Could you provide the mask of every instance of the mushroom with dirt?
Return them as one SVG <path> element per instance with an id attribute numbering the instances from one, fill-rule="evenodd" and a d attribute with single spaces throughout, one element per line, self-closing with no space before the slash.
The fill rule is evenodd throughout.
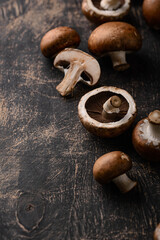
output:
<path id="1" fill-rule="evenodd" d="M 80 41 L 80 37 L 78 33 L 73 29 L 69 27 L 64 26 L 60 26 L 60 27 L 55 28 L 47 32 L 43 37 L 40 44 L 41 51 L 44 56 L 48 58 L 52 58 L 56 56 L 59 52 L 66 48 L 71 47 L 75 48 L 79 45 Z"/>
<path id="2" fill-rule="evenodd" d="M 78 113 L 80 120 L 83 125 L 89 132 L 98 136 L 106 138 L 110 138 L 115 137 L 121 134 L 127 130 L 133 122 L 136 116 L 137 111 L 135 102 L 131 95 L 126 91 L 122 89 L 110 86 L 110 87 L 104 86 L 93 90 L 84 95 L 81 99 L 78 105 Z"/>
<path id="3" fill-rule="evenodd" d="M 159 30 L 160 28 L 160 0 L 144 0 L 143 2 L 142 9 L 143 15 L 145 19 L 149 26 L 155 28 L 153 29 Z"/>
<path id="4" fill-rule="evenodd" d="M 91 34 L 88 40 L 88 45 L 89 51 L 98 57 L 101 57 L 105 55 L 109 55 L 110 56 L 115 70 L 121 71 L 125 70 L 129 68 L 129 64 L 126 61 L 126 53 L 130 53 L 136 51 L 140 49 L 142 45 L 142 41 L 141 36 L 135 27 L 130 24 L 123 22 L 109 22 L 101 25 L 94 30 Z"/>
<path id="5" fill-rule="evenodd" d="M 64 96 L 71 94 L 75 86 L 79 81 L 83 81 L 84 83 L 89 85 L 91 86 L 95 85 L 98 81 L 99 80 L 101 71 L 100 68 L 98 61 L 90 55 L 78 49 L 66 48 L 66 49 L 60 52 L 56 57 L 54 61 L 54 66 L 59 69 L 65 73 L 65 76 L 62 81 L 56 88 L 61 95 Z"/>
<path id="6" fill-rule="evenodd" d="M 93 175 L 96 181 L 100 183 L 101 184 L 106 184 L 111 181 L 113 181 L 122 193 L 126 193 L 133 189 L 137 184 L 137 182 L 131 180 L 126 174 L 126 172 L 130 170 L 132 166 L 132 162 L 128 155 L 120 151 L 114 151 L 103 155 L 103 156 L 97 159 L 93 167 Z"/>
<path id="7" fill-rule="evenodd" d="M 140 121 L 138 123 L 134 129 L 133 132 L 132 137 L 132 141 L 135 149 L 139 154 L 141 156 L 145 159 L 152 162 L 160 162 L 160 110 L 154 110 L 154 111 L 150 113 L 148 117 L 143 119 Z"/>
<path id="8" fill-rule="evenodd" d="M 82 11 L 83 13 L 87 18 L 89 20 L 96 23 L 102 23 L 110 21 L 114 21 L 122 19 L 123 17 L 127 15 L 130 9 L 130 0 L 98 0 L 100 1 L 94 0 L 83 0 L 82 3 Z"/>
<path id="9" fill-rule="evenodd" d="M 160 224 L 158 224 L 154 232 L 154 240 L 160 240 Z"/>

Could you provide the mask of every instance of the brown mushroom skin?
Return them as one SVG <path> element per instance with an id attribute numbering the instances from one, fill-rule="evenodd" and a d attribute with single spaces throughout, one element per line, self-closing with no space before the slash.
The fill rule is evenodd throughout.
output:
<path id="1" fill-rule="evenodd" d="M 127 171 L 131 169 L 132 165 L 132 161 L 130 160 L 129 156 L 120 151 L 115 151 L 105 154 L 96 160 L 96 161 L 93 167 L 93 175 L 96 181 L 100 183 L 101 184 L 105 184 L 109 182 L 113 179 L 121 175 Z M 127 162 L 126 160 L 127 158 Z"/>
<path id="2" fill-rule="evenodd" d="M 108 52 L 117 51 L 137 51 L 141 48 L 142 44 L 142 40 L 140 35 L 136 28 L 130 24 L 123 22 L 109 22 L 101 25 L 94 30 L 91 34 L 88 40 L 88 48 L 90 52 L 97 56 L 103 56 L 107 54 Z M 111 44 L 106 44 L 106 39 L 110 39 L 110 42 L 112 42 L 112 46 Z M 102 43 L 98 45 L 100 46 L 98 48 L 97 46 L 97 42 Z M 126 36 L 126 38 L 123 37 Z"/>
<path id="3" fill-rule="evenodd" d="M 47 32 L 43 37 L 40 44 L 41 51 L 44 56 L 48 58 L 51 58 L 55 56 L 61 51 L 66 48 L 72 47 L 70 48 L 75 48 L 79 45 L 80 41 L 80 37 L 78 33 L 73 29 L 65 26 L 60 26 L 62 27 L 58 27 Z"/>
<path id="4" fill-rule="evenodd" d="M 88 20 L 92 22 L 98 24 L 96 23 L 101 24 L 107 22 L 120 20 L 125 16 L 127 15 L 130 9 L 129 7 L 128 10 L 126 12 L 122 13 L 118 16 L 117 17 L 113 16 L 107 16 L 102 14 L 98 14 L 94 12 L 90 9 L 89 8 L 87 1 L 88 0 L 83 0 L 82 3 L 82 12 Z"/>
<path id="5" fill-rule="evenodd" d="M 158 0 L 144 0 L 143 2 L 142 9 L 143 15 L 146 21 L 150 27 L 152 27 L 157 30 L 160 29 L 160 1 Z"/>
<path id="6" fill-rule="evenodd" d="M 154 239 L 155 240 L 160 240 L 160 225 L 159 223 L 154 232 L 154 237 L 153 235 Z"/>
<path id="7" fill-rule="evenodd" d="M 132 136 L 132 142 L 135 149 L 140 156 L 145 159 L 151 162 L 160 162 L 160 144 L 156 149 L 155 147 L 152 143 L 148 144 L 146 140 L 141 137 L 141 133 L 140 128 L 141 124 L 143 124 L 146 118 L 138 122 L 136 126 L 133 131 Z"/>

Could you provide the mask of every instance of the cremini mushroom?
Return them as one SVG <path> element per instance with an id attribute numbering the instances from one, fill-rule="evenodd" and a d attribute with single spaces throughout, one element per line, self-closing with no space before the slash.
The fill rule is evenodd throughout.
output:
<path id="1" fill-rule="evenodd" d="M 132 162 L 128 155 L 120 151 L 114 151 L 103 155 L 103 156 L 97 159 L 93 167 L 93 175 L 96 181 L 100 183 L 101 184 L 106 184 L 111 181 L 113 181 L 122 193 L 126 193 L 133 189 L 137 184 L 137 182 L 131 180 L 126 174 L 126 172 L 130 170 L 132 166 Z"/>
<path id="2" fill-rule="evenodd" d="M 153 235 L 154 239 L 155 240 L 160 240 L 160 224 L 158 224 L 154 232 L 154 237 Z"/>
<path id="3" fill-rule="evenodd" d="M 59 53 L 56 57 L 54 61 L 54 66 L 59 69 L 65 73 L 65 76 L 62 81 L 56 88 L 61 95 L 64 96 L 71 94 L 77 82 L 82 81 L 87 84 L 91 86 L 95 85 L 98 81 L 100 77 L 101 70 L 99 64 L 95 58 L 94 58 L 90 55 L 82 51 L 77 49 L 67 48 Z"/>
<path id="4" fill-rule="evenodd" d="M 100 1 L 94 0 L 83 0 L 82 3 L 82 11 L 85 16 L 91 21 L 97 23 L 102 23 L 110 21 L 114 21 L 122 19 L 125 15 L 127 15 L 130 9 L 130 0 L 98 0 Z"/>
<path id="5" fill-rule="evenodd" d="M 145 19 L 149 26 L 153 27 L 154 29 L 159 30 L 160 28 L 160 0 L 144 0 L 143 2 L 142 9 L 143 15 Z"/>
<path id="6" fill-rule="evenodd" d="M 160 111 L 158 110 L 154 110 L 156 111 L 151 112 L 148 117 L 139 121 L 133 131 L 132 138 L 133 144 L 137 152 L 145 159 L 155 162 L 160 162 Z"/>
<path id="7" fill-rule="evenodd" d="M 134 120 L 136 116 L 136 105 L 133 98 L 128 92 L 122 89 L 114 87 L 108 87 L 104 86 L 99 88 L 98 88 L 89 92 L 82 97 L 79 103 L 78 108 L 78 112 L 80 120 L 85 128 L 90 132 L 98 136 L 103 137 L 115 137 L 121 134 L 128 129 Z"/>
<path id="8" fill-rule="evenodd" d="M 135 27 L 127 23 L 123 22 L 109 22 L 101 25 L 94 30 L 91 34 L 88 41 L 88 45 L 89 51 L 98 57 L 100 57 L 108 54 L 111 58 L 113 65 L 114 69 L 119 70 L 117 71 L 122 71 L 130 67 L 129 66 L 129 65 L 126 61 L 126 53 L 130 53 L 138 50 L 141 48 L 142 42 L 141 37 L 139 33 Z"/>
<path id="9" fill-rule="evenodd" d="M 55 28 L 47 32 L 43 37 L 40 44 L 41 51 L 44 56 L 48 58 L 52 58 L 56 56 L 59 52 L 66 48 L 71 47 L 75 48 L 79 45 L 80 41 L 80 39 L 79 34 L 73 29 L 65 26 L 62 26 Z"/>

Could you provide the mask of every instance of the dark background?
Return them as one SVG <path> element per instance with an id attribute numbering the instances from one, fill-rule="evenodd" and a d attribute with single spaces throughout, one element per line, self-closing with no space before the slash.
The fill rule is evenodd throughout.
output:
<path id="1" fill-rule="evenodd" d="M 0 77 L 0 240 L 19 240 L 23 239 L 42 240 L 76 239 L 81 240 L 151 240 L 156 225 L 160 222 L 160 167 L 147 162 L 138 155 L 133 148 L 131 140 L 131 135 L 134 125 L 142 118 L 155 109 L 159 109 L 160 101 L 160 32 L 150 29 L 143 18 L 141 8 L 142 1 L 132 1 L 131 13 L 123 20 L 136 26 L 143 38 L 143 45 L 140 51 L 127 57 L 130 69 L 124 72 L 114 72 L 110 60 L 107 56 L 99 60 L 102 72 L 100 81 L 97 87 L 105 85 L 123 88 L 131 94 L 137 103 L 138 113 L 135 123 L 128 131 L 121 136 L 114 139 L 102 139 L 88 133 L 80 123 L 77 112 L 77 105 L 83 94 L 93 89 L 78 83 L 72 98 L 62 98 L 55 89 L 63 77 L 63 74 L 53 67 L 52 61 L 42 56 L 39 45 L 42 37 L 47 31 L 58 26 L 69 26 L 77 30 L 81 37 L 80 49 L 88 52 L 87 43 L 89 35 L 96 26 L 88 21 L 81 12 L 81 0 L 0 0 L 0 64 L 1 68 Z M 121 150 L 128 154 L 133 162 L 133 169 L 127 174 L 133 179 L 138 181 L 138 187 L 124 196 L 119 192 L 113 183 L 103 187 L 93 180 L 92 169 L 95 160 L 103 154 L 115 150 Z"/>

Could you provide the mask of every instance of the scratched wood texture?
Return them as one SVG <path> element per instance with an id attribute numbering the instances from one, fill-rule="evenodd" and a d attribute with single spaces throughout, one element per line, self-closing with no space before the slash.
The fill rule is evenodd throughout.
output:
<path id="1" fill-rule="evenodd" d="M 64 239 L 83 240 L 151 240 L 154 229 L 160 221 L 160 166 L 156 166 L 145 161 L 139 157 L 132 147 L 131 136 L 133 126 L 123 135 L 114 139 L 103 139 L 93 136 L 85 130 L 78 119 L 77 106 L 81 96 L 92 89 L 80 83 L 75 90 L 73 98 L 62 98 L 55 89 L 64 75 L 53 67 L 52 61 L 44 58 L 41 54 L 39 45 L 42 37 L 48 30 L 58 26 L 70 26 L 77 30 L 81 37 L 80 49 L 88 52 L 87 41 L 91 32 L 96 26 L 88 21 L 81 13 L 81 0 L 0 0 L 0 7 L 0 144 L 0 240 L 7 240 L 60 240 Z M 143 47 L 139 52 L 127 57 L 131 66 L 129 70 L 121 73 L 113 71 L 109 58 L 98 59 L 102 70 L 101 78 L 98 86 L 109 85 L 123 88 L 130 92 L 137 103 L 138 115 L 134 124 L 147 115 L 150 111 L 160 108 L 160 33 L 148 28 L 142 16 L 141 7 L 142 1 L 132 1 L 132 7 L 130 13 L 124 20 L 136 26 L 143 37 Z M 138 185 L 135 190 L 125 195 L 120 194 L 116 187 L 111 183 L 104 187 L 94 181 L 92 173 L 93 164 L 98 157 L 107 152 L 120 149 L 130 155 L 133 161 L 133 169 L 127 174 L 133 179 L 138 181 Z"/>

